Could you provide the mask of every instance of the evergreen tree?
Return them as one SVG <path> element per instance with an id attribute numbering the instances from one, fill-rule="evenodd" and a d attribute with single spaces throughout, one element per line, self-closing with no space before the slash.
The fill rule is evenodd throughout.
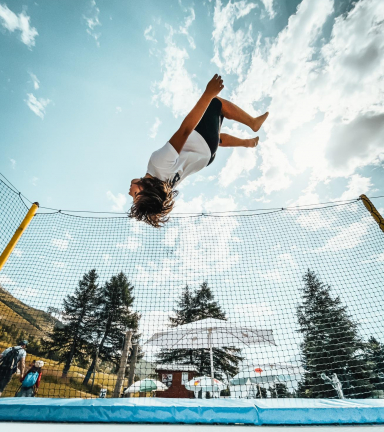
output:
<path id="1" fill-rule="evenodd" d="M 271 394 L 271 398 L 289 398 L 293 396 L 288 390 L 287 385 L 284 383 L 275 383 L 272 387 L 268 387 Z"/>
<path id="2" fill-rule="evenodd" d="M 365 346 L 364 357 L 371 374 L 370 382 L 372 383 L 376 391 L 383 392 L 384 390 L 384 345 L 372 336 L 368 341 Z"/>
<path id="3" fill-rule="evenodd" d="M 308 270 L 303 279 L 305 284 L 302 290 L 302 304 L 297 307 L 297 315 L 300 328 L 299 332 L 303 335 L 303 341 L 301 345 L 303 366 L 306 372 L 303 379 L 299 384 L 298 392 L 301 397 L 323 398 L 338 397 L 332 386 L 321 378 L 321 374 L 325 373 L 329 377 L 336 373 L 342 385 L 345 397 L 360 398 L 370 397 L 373 386 L 369 383 L 369 371 L 362 355 L 364 346 L 358 334 L 357 325 L 347 313 L 347 307 L 342 305 L 339 296 L 333 299 L 330 293 L 331 287 L 322 283 L 313 271 Z"/>
<path id="4" fill-rule="evenodd" d="M 98 276 L 94 269 L 83 275 L 73 295 L 69 295 L 64 300 L 63 323 L 57 323 L 52 332 L 49 339 L 44 341 L 43 348 L 50 356 L 55 355 L 59 362 L 64 363 L 63 374 L 63 378 L 67 375 L 72 363 L 75 358 L 81 362 L 86 362 L 88 345 L 92 338 L 91 328 L 95 310 L 97 306 L 97 298 L 98 286 L 97 282 Z"/>
<path id="5" fill-rule="evenodd" d="M 83 384 L 87 384 L 94 370 L 96 362 L 96 352 L 100 361 L 111 362 L 117 367 L 119 363 L 122 349 L 124 344 L 124 336 L 127 330 L 133 330 L 132 343 L 138 343 L 139 335 L 137 332 L 140 315 L 131 310 L 134 300 L 132 293 L 134 287 L 129 283 L 125 274 L 121 272 L 116 276 L 112 276 L 111 280 L 106 282 L 98 294 L 97 299 L 98 307 L 95 311 L 92 329 L 94 340 L 91 354 L 93 359 L 91 364 L 84 379 Z"/>
<path id="6" fill-rule="evenodd" d="M 175 316 L 169 318 L 172 327 L 190 323 L 203 319 L 212 318 L 226 320 L 225 314 L 214 298 L 212 292 L 205 281 L 193 294 L 187 285 L 184 289 L 174 311 Z M 157 358 L 158 362 L 165 363 L 169 363 L 190 364 L 196 367 L 199 375 L 209 375 L 211 374 L 209 349 L 188 349 L 166 350 L 162 349 Z M 215 377 L 219 379 L 223 379 L 223 374 L 233 376 L 238 372 L 238 364 L 243 358 L 239 355 L 240 350 L 233 347 L 223 347 L 221 348 L 213 348 L 213 360 L 215 373 Z"/>

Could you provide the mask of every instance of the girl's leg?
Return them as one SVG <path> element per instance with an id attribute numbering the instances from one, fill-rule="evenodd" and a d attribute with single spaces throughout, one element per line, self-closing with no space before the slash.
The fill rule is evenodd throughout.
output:
<path id="1" fill-rule="evenodd" d="M 219 146 L 224 147 L 248 147 L 253 148 L 257 146 L 259 139 L 259 137 L 248 139 L 242 139 L 229 135 L 230 134 L 221 133 L 220 136 L 221 141 L 219 145 Z"/>
<path id="2" fill-rule="evenodd" d="M 219 97 L 216 98 L 221 101 L 222 105 L 222 113 L 225 118 L 239 122 L 248 126 L 255 132 L 257 132 L 268 116 L 268 112 L 258 117 L 253 117 L 236 105 L 229 101 Z"/>

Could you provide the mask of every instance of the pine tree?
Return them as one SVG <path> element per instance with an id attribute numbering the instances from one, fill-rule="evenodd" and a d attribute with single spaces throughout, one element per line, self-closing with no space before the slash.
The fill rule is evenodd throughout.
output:
<path id="1" fill-rule="evenodd" d="M 305 284 L 302 290 L 302 304 L 297 307 L 297 315 L 300 328 L 299 332 L 303 335 L 303 341 L 301 345 L 302 355 L 302 362 L 305 372 L 304 378 L 299 384 L 298 392 L 301 397 L 324 398 L 337 397 L 337 393 L 330 384 L 326 383 L 321 377 L 322 372 L 331 377 L 335 372 L 342 385 L 345 397 L 362 398 L 370 397 L 373 386 L 369 383 L 369 373 L 366 363 L 362 357 L 364 345 L 358 334 L 357 325 L 347 313 L 347 307 L 343 306 L 339 297 L 331 298 L 331 287 L 322 283 L 313 271 L 308 270 L 303 279 Z"/>
<path id="2" fill-rule="evenodd" d="M 74 358 L 83 363 L 87 361 L 87 355 L 88 345 L 92 338 L 91 327 L 95 310 L 97 306 L 97 298 L 98 286 L 97 281 L 98 277 L 95 268 L 84 275 L 79 282 L 74 294 L 67 296 L 64 300 L 64 309 L 62 318 L 63 322 L 57 323 L 49 337 L 49 340 L 45 340 L 43 346 L 43 350 L 52 356 L 55 355 L 59 362 L 64 364 L 63 373 L 63 377 L 66 377 Z"/>
<path id="3" fill-rule="evenodd" d="M 205 281 L 193 294 L 187 285 L 183 291 L 175 309 L 173 311 L 176 316 L 169 318 L 172 327 L 190 323 L 203 319 L 212 318 L 226 320 L 225 314 L 214 298 L 212 292 Z M 179 349 L 175 350 L 162 350 L 158 355 L 157 360 L 162 363 L 168 363 L 191 364 L 197 368 L 199 375 L 209 375 L 211 374 L 209 349 Z M 222 379 L 224 375 L 234 376 L 238 371 L 238 363 L 243 359 L 239 354 L 241 350 L 233 347 L 223 347 L 221 348 L 213 348 L 213 359 L 215 374 L 215 378 Z"/>
<path id="4" fill-rule="evenodd" d="M 365 345 L 364 353 L 364 357 L 371 374 L 370 382 L 372 383 L 375 388 L 375 390 L 382 394 L 384 390 L 384 345 L 375 338 L 371 336 L 368 341 Z"/>
<path id="5" fill-rule="evenodd" d="M 112 278 L 104 284 L 97 297 L 98 307 L 95 313 L 92 330 L 94 338 L 92 353 L 93 359 L 82 384 L 87 384 L 94 370 L 96 362 L 96 352 L 98 353 L 98 357 L 101 361 L 112 362 L 116 367 L 119 363 L 124 341 L 124 336 L 127 330 L 133 330 L 132 343 L 138 343 L 139 335 L 137 332 L 140 315 L 131 310 L 134 300 L 132 293 L 134 288 L 128 281 L 126 276 L 122 271 L 116 276 L 112 276 Z"/>
<path id="6" fill-rule="evenodd" d="M 275 383 L 272 387 L 268 387 L 271 394 L 271 398 L 289 398 L 293 396 L 288 390 L 287 385 L 284 383 Z"/>

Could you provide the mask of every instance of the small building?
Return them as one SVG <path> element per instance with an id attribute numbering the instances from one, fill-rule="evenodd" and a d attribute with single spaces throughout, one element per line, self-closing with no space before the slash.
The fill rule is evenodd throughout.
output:
<path id="1" fill-rule="evenodd" d="M 157 392 L 156 396 L 162 398 L 194 398 L 194 392 L 186 389 L 185 384 L 196 376 L 198 372 L 194 365 L 170 364 L 160 364 L 156 366 L 156 371 L 159 381 L 166 385 L 168 390 Z"/>

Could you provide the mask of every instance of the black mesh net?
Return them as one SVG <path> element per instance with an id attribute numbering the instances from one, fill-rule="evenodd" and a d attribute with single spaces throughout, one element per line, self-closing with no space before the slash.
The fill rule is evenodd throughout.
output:
<path id="1" fill-rule="evenodd" d="M 39 210 L 0 272 L 0 349 L 3 353 L 0 380 L 4 397 L 29 390 L 20 383 L 21 360 L 15 373 L 9 373 L 4 360 L 11 351 L 4 351 L 28 339 L 23 377 L 32 366 L 41 375 L 30 391 L 41 397 L 70 397 L 285 398 L 289 397 L 330 398 L 384 398 L 384 326 L 382 316 L 384 308 L 384 234 L 359 199 L 349 202 L 302 208 L 172 217 L 166 227 L 159 229 L 128 219 L 126 215 L 95 215 Z M 28 210 L 20 194 L 1 181 L 0 186 L 0 247 L 4 249 Z M 376 199 L 374 205 L 383 207 L 383 200 Z"/>

